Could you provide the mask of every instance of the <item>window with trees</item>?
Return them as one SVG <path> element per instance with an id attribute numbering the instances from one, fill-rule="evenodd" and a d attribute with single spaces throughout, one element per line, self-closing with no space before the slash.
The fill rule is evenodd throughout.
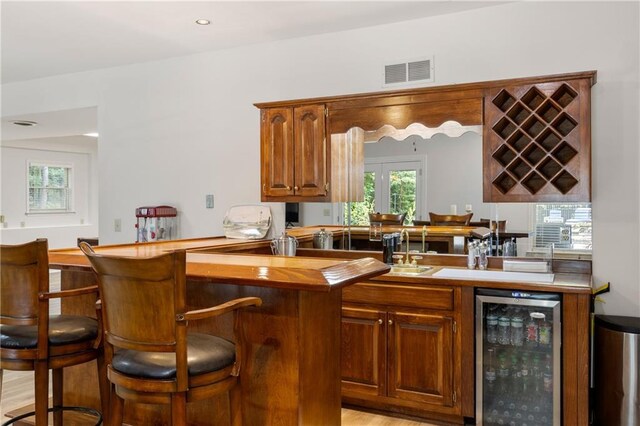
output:
<path id="1" fill-rule="evenodd" d="M 71 165 L 48 164 L 33 162 L 29 162 L 28 167 L 28 192 L 27 213 L 43 213 L 66 212 L 72 211 L 72 174 L 73 170 Z"/>

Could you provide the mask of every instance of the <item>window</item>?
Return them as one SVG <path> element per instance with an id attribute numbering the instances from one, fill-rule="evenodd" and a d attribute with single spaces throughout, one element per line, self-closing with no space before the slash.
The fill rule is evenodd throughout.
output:
<path id="1" fill-rule="evenodd" d="M 29 162 L 28 167 L 28 200 L 27 213 L 68 212 L 72 210 L 71 190 L 72 174 L 72 167 L 69 165 L 58 165 Z"/>
<path id="2" fill-rule="evenodd" d="M 554 243 L 554 247 L 562 250 L 583 251 L 591 251 L 592 247 L 592 234 L 591 203 L 553 203 L 551 204 L 534 204 L 534 247 L 545 247 L 550 243 Z"/>

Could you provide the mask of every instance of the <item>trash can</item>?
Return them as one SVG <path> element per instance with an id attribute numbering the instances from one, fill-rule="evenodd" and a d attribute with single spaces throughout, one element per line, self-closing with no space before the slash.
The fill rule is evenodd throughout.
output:
<path id="1" fill-rule="evenodd" d="M 595 315 L 594 345 L 594 372 L 595 410 L 594 414 L 595 424 L 605 426 L 636 426 L 640 424 L 640 318 L 619 316 L 601 315 Z"/>

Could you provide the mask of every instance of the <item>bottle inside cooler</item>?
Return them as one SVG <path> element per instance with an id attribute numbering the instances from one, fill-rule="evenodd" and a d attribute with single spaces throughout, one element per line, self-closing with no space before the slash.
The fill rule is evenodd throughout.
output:
<path id="1" fill-rule="evenodd" d="M 483 309 L 483 369 L 482 424 L 487 425 L 531 426 L 553 425 L 553 360 L 552 335 L 553 309 L 535 306 L 517 306 L 485 303 Z"/>

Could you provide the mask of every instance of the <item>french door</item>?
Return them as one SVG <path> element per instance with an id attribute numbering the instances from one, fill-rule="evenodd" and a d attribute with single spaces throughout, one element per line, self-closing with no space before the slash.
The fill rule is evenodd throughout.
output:
<path id="1" fill-rule="evenodd" d="M 373 159 L 367 159 L 365 166 L 365 200 L 361 202 L 353 202 L 345 205 L 345 223 L 349 223 L 348 210 L 349 204 L 351 205 L 351 214 L 350 223 L 354 225 L 368 225 L 368 213 L 372 212 L 389 213 L 406 213 L 405 224 L 411 224 L 413 220 L 422 218 L 422 196 L 424 184 L 423 161 L 391 161 L 377 162 Z"/>

